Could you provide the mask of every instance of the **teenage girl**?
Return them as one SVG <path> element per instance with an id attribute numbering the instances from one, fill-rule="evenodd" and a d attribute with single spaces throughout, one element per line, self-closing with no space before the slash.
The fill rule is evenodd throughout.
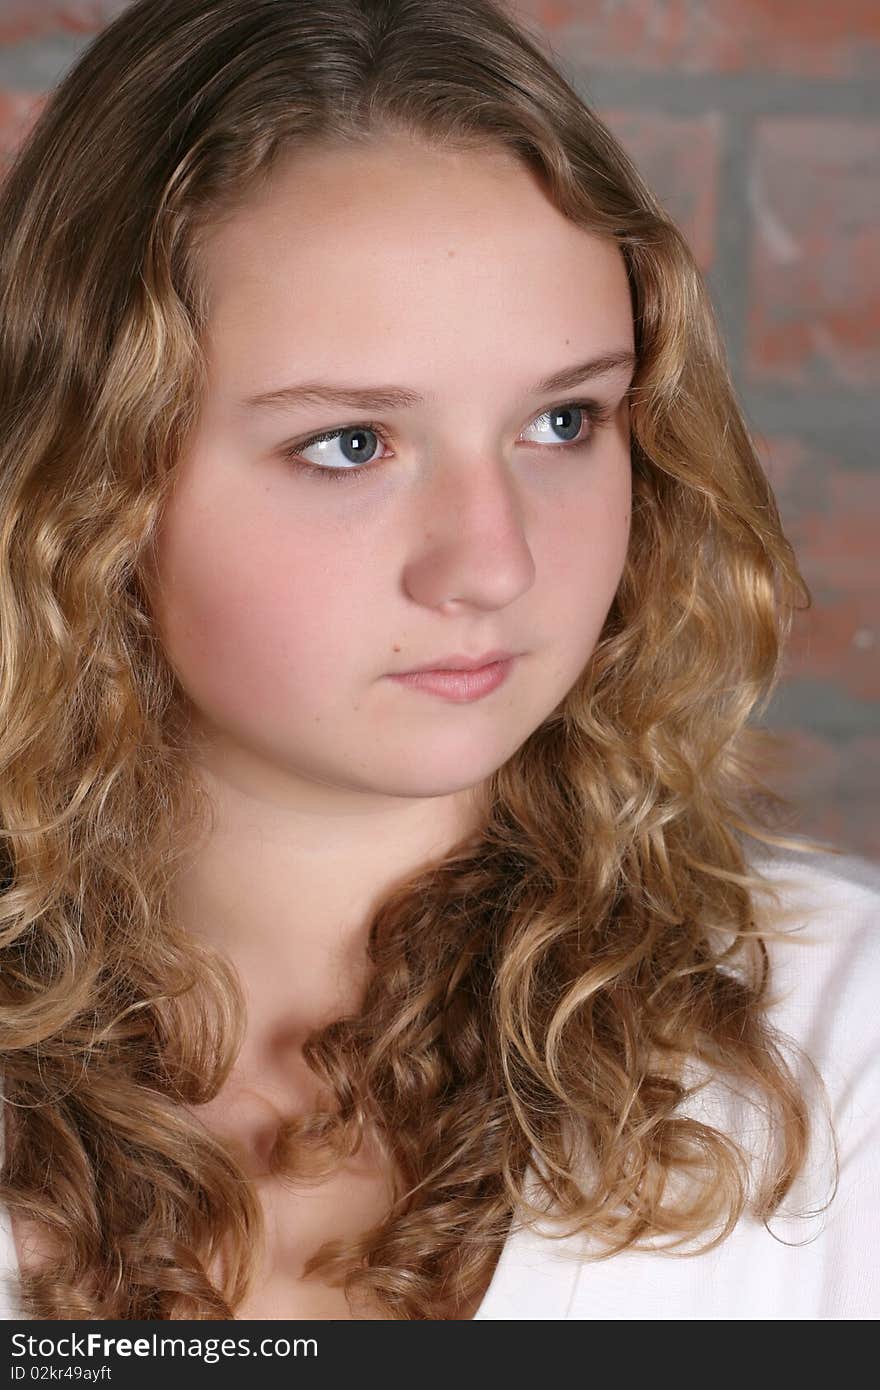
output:
<path id="1" fill-rule="evenodd" d="M 877 1316 L 879 872 L 862 860 L 772 833 L 781 803 L 760 781 L 771 738 L 752 723 L 771 699 L 803 580 L 733 390 L 709 296 L 688 245 L 614 138 L 508 10 L 489 0 L 137 0 L 98 35 L 56 88 L 0 191 L 0 984 L 6 1316 L 51 1319 L 867 1318 Z"/>

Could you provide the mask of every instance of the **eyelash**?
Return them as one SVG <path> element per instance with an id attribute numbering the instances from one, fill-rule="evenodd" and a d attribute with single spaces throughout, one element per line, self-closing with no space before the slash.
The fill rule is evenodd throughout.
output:
<path id="1" fill-rule="evenodd" d="M 285 459 L 303 473 L 333 482 L 353 482 L 361 479 L 386 460 L 381 459 L 358 466 L 336 469 L 314 464 L 300 458 L 298 453 L 314 444 L 335 439 L 349 430 L 362 428 L 375 433 L 384 447 L 390 447 L 382 426 L 372 421 L 360 421 L 353 424 L 310 436 L 295 442 L 283 449 L 282 454 Z M 590 432 L 586 439 L 559 443 L 548 447 L 554 450 L 559 449 L 574 452 L 584 450 L 592 446 L 597 428 L 609 422 L 614 412 L 613 408 L 592 400 L 566 402 L 550 407 L 532 419 L 537 420 L 546 415 L 573 408 L 582 411 L 590 423 Z"/>

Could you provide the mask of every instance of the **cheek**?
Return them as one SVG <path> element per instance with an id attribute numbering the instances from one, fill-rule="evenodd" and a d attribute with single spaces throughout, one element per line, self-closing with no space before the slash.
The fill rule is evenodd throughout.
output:
<path id="1" fill-rule="evenodd" d="M 538 573 L 548 576 L 547 592 L 552 592 L 560 631 L 570 633 L 574 666 L 586 659 L 596 642 L 620 581 L 628 552 L 632 495 L 630 466 L 627 458 L 611 469 L 591 476 L 589 489 L 568 497 L 566 506 L 558 511 L 553 526 L 544 531 L 545 553 L 538 565 Z"/>
<path id="2" fill-rule="evenodd" d="M 191 699 L 208 715 L 270 718 L 293 705 L 319 710 L 342 673 L 342 661 L 361 620 L 353 610 L 349 582 L 328 563 L 327 545 L 317 546 L 314 536 L 279 526 L 277 518 L 210 513 L 183 505 L 167 514 L 156 550 L 162 589 L 158 617 L 167 657 Z"/>

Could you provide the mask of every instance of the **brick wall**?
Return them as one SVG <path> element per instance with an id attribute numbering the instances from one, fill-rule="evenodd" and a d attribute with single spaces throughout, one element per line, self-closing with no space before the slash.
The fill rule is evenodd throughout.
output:
<path id="1" fill-rule="evenodd" d="M 765 722 L 787 733 L 789 753 L 769 780 L 801 805 L 794 832 L 818 836 L 880 861 L 880 566 L 875 535 L 880 525 L 876 390 L 880 373 L 880 237 L 878 231 L 880 172 L 880 5 L 874 0 L 549 0 L 508 0 L 582 96 L 596 107 L 634 157 L 653 189 L 685 230 L 708 279 L 743 404 L 814 600 L 813 611 L 797 615 L 784 679 Z M 0 155 L 15 148 L 48 91 L 89 37 L 126 5 L 123 0 L 0 0 Z"/>

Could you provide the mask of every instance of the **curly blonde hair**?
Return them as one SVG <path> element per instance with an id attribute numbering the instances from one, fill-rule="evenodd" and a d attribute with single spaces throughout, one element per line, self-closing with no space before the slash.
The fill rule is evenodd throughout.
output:
<path id="1" fill-rule="evenodd" d="M 53 92 L 0 189 L 0 1039 L 7 1127 L 0 1200 L 47 1235 L 53 1260 L 21 1275 L 22 1309 L 38 1319 L 231 1319 L 251 1288 L 264 1235 L 260 1202 L 231 1148 L 185 1112 L 218 1095 L 246 1033 L 243 989 L 232 963 L 185 932 L 172 913 L 173 878 L 211 813 L 192 766 L 188 704 L 159 644 L 146 580 L 156 529 L 204 389 L 206 305 L 200 236 L 251 197 L 281 159 L 319 143 L 374 142 L 395 131 L 437 147 L 504 147 L 542 178 L 548 199 L 572 222 L 619 245 L 629 274 L 638 361 L 630 397 L 633 515 L 627 564 L 595 650 L 575 687 L 488 782 L 482 829 L 393 888 L 370 921 L 371 978 L 360 1010 L 311 1035 L 304 1055 L 334 1103 L 285 1123 L 273 1155 L 276 1172 L 316 1182 L 371 1134 L 393 1161 L 401 1183 L 388 1217 L 359 1240 L 327 1242 L 306 1268 L 400 1319 L 450 1319 L 486 1286 L 515 1214 L 529 1222 L 551 1209 L 613 1253 L 660 1236 L 674 1249 L 694 1239 L 723 1240 L 747 1206 L 766 1221 L 790 1190 L 808 1155 L 811 1110 L 767 1015 L 769 926 L 758 926 L 757 899 L 772 889 L 747 863 L 747 841 L 793 845 L 777 832 L 790 804 L 758 777 L 779 739 L 746 721 L 769 704 L 797 601 L 811 602 L 733 390 L 710 300 L 689 247 L 616 140 L 517 20 L 491 0 L 138 0 L 97 36 Z M 685 1114 L 690 1066 L 748 1087 L 774 1122 L 775 1158 L 752 1194 L 748 1158 L 729 1133 Z M 227 1257 L 222 1279 L 207 1274 L 218 1251 Z M 529 1168 L 540 1176 L 535 1201 L 526 1192 Z"/>

